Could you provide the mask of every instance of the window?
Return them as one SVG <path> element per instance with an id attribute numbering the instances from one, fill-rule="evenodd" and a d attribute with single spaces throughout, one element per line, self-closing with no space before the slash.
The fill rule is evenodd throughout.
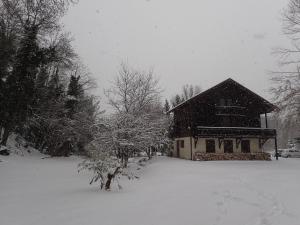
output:
<path id="1" fill-rule="evenodd" d="M 224 140 L 224 153 L 233 153 L 233 141 L 231 140 Z"/>
<path id="2" fill-rule="evenodd" d="M 232 99 L 227 99 L 227 106 L 232 106 Z"/>
<path id="3" fill-rule="evenodd" d="M 181 140 L 180 143 L 180 147 L 183 148 L 184 148 L 184 140 Z"/>
<path id="4" fill-rule="evenodd" d="M 242 140 L 241 143 L 241 149 L 242 153 L 250 153 L 250 141 L 248 140 Z"/>
<path id="5" fill-rule="evenodd" d="M 176 148 L 178 149 L 180 146 L 180 140 L 177 140 L 176 143 Z"/>
<path id="6" fill-rule="evenodd" d="M 206 152 L 209 153 L 215 153 L 215 140 L 209 139 L 207 140 L 206 141 Z"/>
<path id="7" fill-rule="evenodd" d="M 220 106 L 225 106 L 225 99 L 221 98 L 220 101 Z"/>
<path id="8" fill-rule="evenodd" d="M 232 99 L 227 99 L 221 98 L 220 101 L 220 106 L 232 106 L 233 102 Z"/>

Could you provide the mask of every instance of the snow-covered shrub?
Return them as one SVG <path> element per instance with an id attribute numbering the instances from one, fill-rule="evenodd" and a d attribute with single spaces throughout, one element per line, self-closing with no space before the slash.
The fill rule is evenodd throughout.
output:
<path id="1" fill-rule="evenodd" d="M 130 179 L 135 177 L 134 169 L 132 169 L 135 165 L 139 164 L 138 157 L 144 153 L 150 158 L 152 149 L 157 148 L 167 143 L 167 134 L 164 117 L 159 114 L 152 113 L 152 114 L 135 115 L 128 113 L 117 113 L 110 117 L 101 121 L 97 126 L 97 130 L 94 134 L 94 139 L 86 148 L 87 153 L 90 158 L 79 165 L 79 171 L 86 169 L 92 171 L 94 174 L 90 183 L 99 182 L 101 188 L 109 189 L 111 181 L 118 181 L 119 176 L 126 176 Z M 129 164 L 129 158 L 133 159 Z"/>
<path id="2" fill-rule="evenodd" d="M 89 152 L 90 159 L 85 160 L 78 165 L 78 172 L 85 170 L 90 170 L 93 174 L 90 184 L 98 182 L 100 183 L 100 187 L 101 189 L 105 188 L 105 190 L 110 190 L 112 182 L 117 182 L 118 188 L 122 188 L 119 182 L 120 177 L 125 176 L 129 179 L 138 178 L 134 171 L 131 171 L 131 168 L 124 168 L 124 164 L 120 161 L 122 160 L 114 156 L 113 152 L 104 147 L 106 145 L 99 145 L 99 142 L 96 141 L 89 144 L 87 148 L 88 154 Z"/>
<path id="3" fill-rule="evenodd" d="M 0 145 L 0 155 L 8 156 L 10 153 L 6 146 L 4 146 Z"/>

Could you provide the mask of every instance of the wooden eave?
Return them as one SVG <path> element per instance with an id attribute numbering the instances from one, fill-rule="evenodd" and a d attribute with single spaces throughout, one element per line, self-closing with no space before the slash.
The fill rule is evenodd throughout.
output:
<path id="1" fill-rule="evenodd" d="M 254 96 L 254 97 L 260 101 L 261 101 L 261 104 L 264 108 L 265 113 L 269 113 L 279 108 L 262 97 L 252 91 L 239 83 L 230 78 L 229 78 L 224 81 L 216 85 L 211 88 L 207 89 L 206 91 L 202 92 L 179 104 L 167 112 L 168 113 L 174 112 L 174 111 L 179 109 L 187 105 L 193 101 L 197 101 L 195 100 L 201 101 L 201 99 L 205 97 L 217 89 L 227 84 L 232 84 L 237 86 L 241 89 L 245 91 L 247 93 Z"/>

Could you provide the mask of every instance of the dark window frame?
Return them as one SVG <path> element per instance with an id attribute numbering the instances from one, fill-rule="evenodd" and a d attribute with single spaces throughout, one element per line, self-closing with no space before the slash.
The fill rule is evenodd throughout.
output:
<path id="1" fill-rule="evenodd" d="M 226 99 L 226 106 L 232 106 L 233 104 L 233 102 L 231 98 L 227 98 L 229 99 Z"/>
<path id="2" fill-rule="evenodd" d="M 181 140 L 180 143 L 180 147 L 183 148 L 184 148 L 184 140 Z"/>
<path id="3" fill-rule="evenodd" d="M 241 143 L 241 152 L 244 153 L 250 153 L 251 151 L 251 146 L 250 148 L 251 144 L 250 146 L 250 140 L 242 140 Z M 247 143 L 246 145 L 244 144 Z"/>
<path id="4" fill-rule="evenodd" d="M 206 139 L 205 144 L 206 142 L 206 153 L 216 153 L 216 144 L 214 139 Z"/>
<path id="5" fill-rule="evenodd" d="M 221 98 L 219 102 L 220 106 L 226 106 L 226 99 L 222 98 Z"/>
<path id="6" fill-rule="evenodd" d="M 233 146 L 233 140 L 224 140 L 224 153 L 233 153 L 233 149 L 234 151 Z M 230 146 L 231 147 L 230 150 L 226 148 Z"/>

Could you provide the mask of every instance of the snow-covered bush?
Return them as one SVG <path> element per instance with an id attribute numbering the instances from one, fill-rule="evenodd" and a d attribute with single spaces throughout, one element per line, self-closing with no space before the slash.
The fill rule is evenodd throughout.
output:
<path id="1" fill-rule="evenodd" d="M 94 175 L 90 183 L 99 182 L 101 188 L 109 189 L 112 180 L 118 181 L 119 176 L 126 176 L 130 179 L 135 177 L 134 167 L 139 164 L 139 156 L 145 153 L 150 160 L 152 149 L 160 147 L 168 142 L 165 116 L 162 114 L 155 114 L 133 115 L 129 113 L 117 113 L 101 121 L 97 126 L 97 130 L 94 135 L 94 140 L 85 148 L 90 158 L 79 165 L 79 170 L 87 169 L 88 170 L 93 171 Z M 129 163 L 130 158 L 134 159 Z"/>
<path id="2" fill-rule="evenodd" d="M 93 174 L 90 184 L 98 182 L 100 183 L 100 187 L 101 189 L 105 188 L 105 190 L 110 190 L 112 182 L 115 181 L 120 189 L 121 185 L 119 184 L 119 180 L 122 176 L 126 176 L 129 180 L 130 179 L 138 178 L 133 169 L 129 167 L 124 169 L 124 165 L 121 161 L 121 159 L 118 159 L 111 150 L 104 147 L 107 145 L 99 145 L 99 142 L 96 141 L 91 143 L 87 146 L 87 150 L 91 159 L 84 160 L 84 161 L 78 165 L 78 172 L 85 170 L 90 170 Z"/>
<path id="3" fill-rule="evenodd" d="M 0 145 L 0 155 L 8 156 L 10 153 L 6 146 L 4 146 Z"/>
<path id="4" fill-rule="evenodd" d="M 153 149 L 158 149 L 162 146 L 168 143 L 169 120 L 165 114 L 160 102 L 160 89 L 158 83 L 151 70 L 149 72 L 139 71 L 122 64 L 118 75 L 115 79 L 110 89 L 106 91 L 107 98 L 109 103 L 115 110 L 114 114 L 107 118 L 102 120 L 102 122 L 96 126 L 96 132 L 94 132 L 94 141 L 86 147 L 91 159 L 80 164 L 80 169 L 86 169 L 94 171 L 94 176 L 90 182 L 100 181 L 101 188 L 109 189 L 111 181 L 119 176 L 124 175 L 130 178 L 135 177 L 131 172 L 131 165 L 138 164 L 135 160 L 131 163 L 129 159 L 136 159 L 142 155 L 147 155 L 150 160 Z"/>

